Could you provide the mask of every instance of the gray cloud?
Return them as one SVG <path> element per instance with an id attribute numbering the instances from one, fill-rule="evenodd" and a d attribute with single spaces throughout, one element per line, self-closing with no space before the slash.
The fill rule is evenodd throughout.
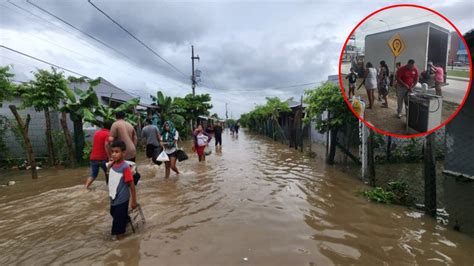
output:
<path id="1" fill-rule="evenodd" d="M 356 23 L 370 12 L 392 2 L 368 1 L 356 4 L 345 1 L 323 3 L 284 1 L 243 2 L 227 1 L 222 2 L 124 1 L 98 0 L 92 1 L 108 13 L 179 69 L 184 72 L 185 76 L 177 73 L 108 20 L 85 1 L 70 1 L 32 0 L 37 4 L 54 13 L 127 55 L 131 59 L 126 59 L 78 33 L 22 1 L 12 1 L 59 26 L 53 26 L 24 14 L 6 2 L 1 3 L 1 28 L 10 32 L 0 37 L 16 46 L 42 56 L 46 59 L 82 72 L 104 76 L 112 82 L 141 95 L 154 94 L 158 87 L 175 96 L 190 92 L 189 77 L 191 71 L 190 60 L 190 47 L 193 43 L 202 60 L 195 65 L 202 70 L 202 83 L 197 92 L 210 92 L 215 100 L 215 111 L 224 116 L 224 102 L 230 101 L 235 115 L 249 110 L 256 103 L 261 103 L 265 96 L 299 97 L 306 86 L 270 90 L 264 89 L 324 80 L 328 75 L 337 73 L 337 65 L 342 44 Z M 466 0 L 454 4 L 436 3 L 432 6 L 466 30 L 473 27 L 472 3 Z M 41 40 L 35 40 L 34 47 L 29 47 L 25 41 L 39 37 L 53 38 L 49 40 L 85 55 L 81 56 Z M 24 78 L 30 76 L 31 67 L 19 64 L 14 68 Z M 2 63 L 16 63 L 2 58 Z M 26 63 L 45 67 L 32 61 Z M 10 57 L 15 55 L 3 53 Z"/>

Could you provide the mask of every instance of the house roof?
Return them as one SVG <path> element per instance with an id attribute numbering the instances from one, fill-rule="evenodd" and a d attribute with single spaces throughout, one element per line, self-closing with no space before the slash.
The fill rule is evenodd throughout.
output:
<path id="1" fill-rule="evenodd" d="M 292 108 L 300 106 L 301 103 L 293 100 L 294 99 L 289 98 L 291 99 L 286 100 L 286 102 L 290 108 Z"/>
<path id="2" fill-rule="evenodd" d="M 133 96 L 122 89 L 114 85 L 105 79 L 100 76 L 101 83 L 93 88 L 100 100 L 101 99 L 110 99 L 125 102 L 138 97 Z M 70 82 L 69 85 L 72 88 L 77 88 L 82 90 L 86 90 L 89 88 L 89 84 L 86 82 Z"/>

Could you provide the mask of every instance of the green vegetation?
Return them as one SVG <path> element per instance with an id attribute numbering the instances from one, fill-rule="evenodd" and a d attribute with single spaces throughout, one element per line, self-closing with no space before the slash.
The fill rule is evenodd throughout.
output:
<path id="1" fill-rule="evenodd" d="M 283 102 L 277 97 L 267 97 L 266 99 L 267 101 L 265 105 L 257 105 L 251 112 L 241 115 L 240 122 L 243 126 L 247 127 L 252 130 L 261 131 L 263 130 L 263 126 L 267 120 L 273 121 L 277 120 L 280 113 L 291 112 L 287 102 Z"/>
<path id="2" fill-rule="evenodd" d="M 390 204 L 394 202 L 395 197 L 394 193 L 389 191 L 385 191 L 382 187 L 376 187 L 372 189 L 362 192 L 362 195 L 369 199 L 371 201 L 377 202 L 380 203 Z"/>
<path id="3" fill-rule="evenodd" d="M 469 71 L 459 70 L 448 70 L 447 72 L 447 76 L 459 77 L 468 78 L 470 77 L 470 75 Z"/>
<path id="4" fill-rule="evenodd" d="M 29 82 L 22 85 L 22 91 L 21 95 L 23 100 L 23 107 L 32 107 L 37 111 L 43 111 L 45 115 L 46 127 L 46 135 L 49 163 L 51 167 L 55 162 L 54 143 L 53 145 L 52 129 L 50 111 L 58 109 L 60 102 L 65 98 L 65 91 L 67 88 L 67 82 L 62 72 L 57 72 L 55 68 L 51 68 L 51 71 L 45 70 L 37 70 L 34 74 L 34 79 Z"/>
<path id="5" fill-rule="evenodd" d="M 385 188 L 381 187 L 377 187 L 361 192 L 362 195 L 372 201 L 380 203 L 389 204 L 394 204 L 407 205 L 412 203 L 413 199 L 408 195 L 409 187 L 406 182 L 394 181 L 396 182 L 389 182 Z"/>
<path id="6" fill-rule="evenodd" d="M 3 101 L 8 100 L 12 98 L 14 93 L 14 85 L 13 85 L 10 80 L 15 76 L 13 74 L 8 71 L 10 70 L 9 66 L 4 66 L 6 67 L 0 67 L 0 107 L 2 107 Z"/>
<path id="7" fill-rule="evenodd" d="M 329 152 L 327 159 L 327 164 L 333 164 L 334 162 L 336 150 L 337 136 L 338 131 L 347 126 L 357 123 L 357 119 L 348 107 L 338 86 L 331 82 L 327 82 L 320 86 L 314 89 L 305 91 L 305 96 L 304 101 L 307 105 L 305 109 L 306 115 L 304 122 L 308 124 L 312 121 L 315 121 L 315 127 L 320 133 L 330 132 L 331 136 L 331 140 Z"/>
<path id="8" fill-rule="evenodd" d="M 197 117 L 201 115 L 205 116 L 209 116 L 209 110 L 212 109 L 211 98 L 210 94 L 202 94 L 193 96 L 192 94 L 187 94 L 184 98 L 178 97 L 173 98 L 166 96 L 160 91 L 158 91 L 156 96 L 150 95 L 154 105 L 159 106 L 160 110 L 161 124 L 167 120 L 171 120 L 174 124 L 178 132 L 189 132 L 189 126 L 191 121 L 196 121 Z M 188 134 L 180 134 L 181 137 L 186 138 Z"/>
<path id="9" fill-rule="evenodd" d="M 92 150 L 92 142 L 90 141 L 86 141 L 84 147 L 82 155 L 83 157 L 82 156 L 83 161 L 88 161 L 90 157 L 90 154 Z"/>

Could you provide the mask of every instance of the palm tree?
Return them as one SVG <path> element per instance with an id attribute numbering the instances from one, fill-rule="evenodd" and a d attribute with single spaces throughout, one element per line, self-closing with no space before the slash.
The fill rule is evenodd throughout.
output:
<path id="1" fill-rule="evenodd" d="M 65 90 L 67 96 L 67 100 L 64 105 L 60 110 L 70 114 L 70 118 L 73 122 L 74 132 L 75 156 L 77 161 L 81 161 L 85 142 L 83 128 L 83 121 L 95 121 L 94 109 L 98 107 L 99 103 L 98 97 L 93 89 L 96 86 L 100 83 L 100 79 L 88 81 L 90 87 L 85 91 L 75 88 L 74 91 L 67 87 Z M 77 94 L 78 98 L 75 98 Z"/>

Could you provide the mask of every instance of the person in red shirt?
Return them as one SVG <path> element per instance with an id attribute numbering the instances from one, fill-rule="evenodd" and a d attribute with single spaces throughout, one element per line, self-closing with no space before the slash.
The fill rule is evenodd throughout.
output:
<path id="1" fill-rule="evenodd" d="M 92 150 L 90 155 L 90 159 L 91 175 L 87 179 L 85 183 L 86 190 L 88 189 L 92 183 L 97 177 L 99 172 L 99 167 L 103 170 L 106 178 L 106 182 L 108 182 L 107 170 L 106 163 L 110 157 L 110 154 L 108 146 L 109 132 L 111 124 L 107 122 L 104 122 L 104 127 L 94 133 L 92 146 Z"/>
<path id="2" fill-rule="evenodd" d="M 401 118 L 401 114 L 403 105 L 403 101 L 405 104 L 405 110 L 408 105 L 408 93 L 411 92 L 418 82 L 419 77 L 419 73 L 414 60 L 410 59 L 407 64 L 399 68 L 396 73 L 397 87 L 397 114 L 398 118 Z"/>

